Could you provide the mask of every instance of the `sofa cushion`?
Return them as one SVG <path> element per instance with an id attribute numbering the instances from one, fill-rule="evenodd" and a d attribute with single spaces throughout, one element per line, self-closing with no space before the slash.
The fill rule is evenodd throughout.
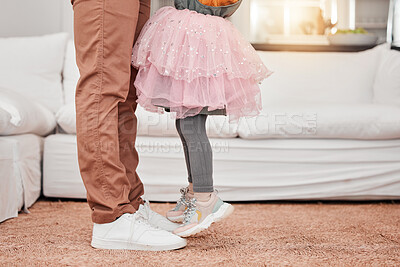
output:
<path id="1" fill-rule="evenodd" d="M 55 112 L 62 106 L 63 102 L 61 76 L 63 65 L 65 52 L 65 48 L 68 35 L 67 33 L 60 33 L 56 34 L 33 37 L 0 38 L 0 87 L 18 92 L 37 101 L 52 111 Z"/>
<path id="2" fill-rule="evenodd" d="M 400 106 L 400 52 L 395 50 L 391 50 L 387 49 L 382 54 L 378 68 L 373 88 L 374 96 L 374 102 L 381 104 L 391 104 Z"/>
<path id="3" fill-rule="evenodd" d="M 64 66 L 63 71 L 63 80 L 64 98 L 65 104 L 72 103 L 75 101 L 75 92 L 76 86 L 80 76 L 78 66 L 77 68 L 76 62 L 75 49 L 74 44 L 72 40 L 68 41 L 68 42 L 66 50 Z"/>
<path id="4" fill-rule="evenodd" d="M 14 125 L 18 123 L 20 121 L 19 114 L 19 113 L 12 115 L 11 116 L 11 112 L 9 112 L 2 108 L 0 102 L 0 129 L 6 129 L 10 124 Z"/>
<path id="5" fill-rule="evenodd" d="M 276 104 L 301 103 L 306 102 L 317 103 L 321 102 L 328 103 L 372 103 L 372 87 L 379 56 L 382 46 L 378 46 L 370 50 L 354 53 L 345 53 L 327 52 L 323 53 L 315 52 L 271 52 L 257 51 L 267 67 L 274 71 L 274 75 L 265 80 L 261 85 L 263 106 L 266 107 Z"/>
<path id="6" fill-rule="evenodd" d="M 255 118 L 241 119 L 239 123 L 238 133 L 241 138 L 250 139 L 283 138 L 332 138 L 355 139 L 387 139 L 400 138 L 400 107 L 374 104 L 357 104 L 353 105 L 339 104 L 313 104 L 311 105 L 301 105 L 271 106 L 263 110 L 263 114 Z"/>
<path id="7" fill-rule="evenodd" d="M 173 118 L 171 113 L 167 113 L 161 114 L 148 111 L 138 105 L 136 112 L 136 114 L 138 121 L 138 130 L 137 135 L 144 136 L 178 136 L 175 126 L 175 122 Z"/>
<path id="8" fill-rule="evenodd" d="M 66 133 L 72 134 L 76 134 L 76 117 L 75 106 L 74 102 L 72 102 L 65 105 L 58 110 L 55 116 L 58 124 Z"/>
<path id="9" fill-rule="evenodd" d="M 177 133 L 175 125 L 175 121 L 171 114 L 166 112 L 164 114 L 160 114 L 147 111 L 141 107 L 139 105 L 135 113 L 138 120 L 138 128 L 137 135 L 144 136 L 177 136 Z M 218 137 L 224 138 L 233 137 L 237 137 L 237 124 L 230 124 L 227 117 L 223 116 L 209 116 L 206 127 L 208 136 L 217 138 Z M 72 134 L 76 134 L 76 120 L 75 103 L 69 103 L 60 108 L 56 115 L 57 122 L 66 133 Z"/>
<path id="10" fill-rule="evenodd" d="M 178 136 L 175 124 L 175 120 L 172 113 L 165 112 L 164 114 L 160 114 L 147 111 L 140 106 L 138 106 L 136 113 L 138 120 L 138 135 L 145 136 Z M 207 136 L 214 138 L 230 138 L 237 137 L 237 124 L 233 123 L 229 123 L 228 117 L 224 116 L 208 116 L 206 123 Z"/>
<path id="11" fill-rule="evenodd" d="M 31 133 L 43 136 L 51 132 L 56 127 L 56 121 L 53 113 L 41 104 L 33 101 L 22 95 L 13 91 L 0 89 L 0 135 L 10 135 Z"/>

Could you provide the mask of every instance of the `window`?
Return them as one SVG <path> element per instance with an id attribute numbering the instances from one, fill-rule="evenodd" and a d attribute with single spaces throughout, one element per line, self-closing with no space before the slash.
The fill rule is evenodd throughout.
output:
<path id="1" fill-rule="evenodd" d="M 253 42 L 258 43 L 276 43 L 289 42 L 298 43 L 307 42 L 326 43 L 326 39 L 324 36 L 330 29 L 331 25 L 337 22 L 337 10 L 332 5 L 332 1 L 324 0 L 251 0 L 250 11 L 250 37 Z"/>

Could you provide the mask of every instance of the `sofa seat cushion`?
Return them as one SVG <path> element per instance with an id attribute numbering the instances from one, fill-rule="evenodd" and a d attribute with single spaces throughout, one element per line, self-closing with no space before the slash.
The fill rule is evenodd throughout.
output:
<path id="1" fill-rule="evenodd" d="M 227 201 L 247 201 L 297 199 L 358 199 L 362 200 L 383 199 L 400 199 L 400 140 L 360 140 L 338 139 L 294 139 L 245 140 L 238 138 L 210 138 L 213 150 L 214 168 L 214 185 L 219 191 L 221 198 Z M 140 158 L 140 163 L 137 171 L 145 186 L 146 198 L 152 201 L 176 201 L 179 197 L 179 189 L 187 183 L 187 174 L 181 140 L 177 137 L 160 137 L 138 136 L 136 145 Z M 76 149 L 76 136 L 72 135 L 57 134 L 46 137 L 45 142 L 43 176 L 43 191 L 45 196 L 56 197 L 86 198 L 86 192 L 79 173 Z"/>
<path id="2" fill-rule="evenodd" d="M 389 139 L 400 138 L 400 107 L 394 106 L 374 104 L 329 104 L 325 103 L 317 104 L 302 104 L 293 105 L 282 105 L 270 106 L 264 109 L 262 114 L 257 117 L 242 119 L 239 123 L 238 132 L 240 137 L 246 139 L 287 138 L 332 138 L 355 139 Z"/>

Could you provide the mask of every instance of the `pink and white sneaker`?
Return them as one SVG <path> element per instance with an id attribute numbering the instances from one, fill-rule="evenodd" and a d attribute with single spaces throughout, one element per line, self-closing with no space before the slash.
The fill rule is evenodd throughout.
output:
<path id="1" fill-rule="evenodd" d="M 177 235 L 182 237 L 186 237 L 194 235 L 208 228 L 213 222 L 217 222 L 229 216 L 234 211 L 234 207 L 231 204 L 224 202 L 218 197 L 215 191 L 211 195 L 210 201 L 202 202 L 198 201 L 194 198 L 190 199 L 187 203 L 187 209 L 183 212 L 184 214 L 183 224 L 179 227 L 172 232 Z"/>
<path id="2" fill-rule="evenodd" d="M 187 187 L 185 188 L 181 188 L 180 190 L 181 194 L 181 198 L 177 201 L 175 208 L 167 212 L 166 215 L 167 219 L 168 219 L 173 222 L 182 223 L 184 219 L 184 211 L 185 211 L 187 207 L 187 203 L 189 200 L 195 196 L 193 194 L 189 192 L 189 188 Z"/>

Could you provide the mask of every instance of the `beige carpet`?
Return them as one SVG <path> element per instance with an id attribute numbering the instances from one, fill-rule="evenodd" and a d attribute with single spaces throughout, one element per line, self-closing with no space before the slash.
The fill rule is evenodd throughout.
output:
<path id="1" fill-rule="evenodd" d="M 261 266 L 279 265 L 298 266 L 332 265 L 351 266 L 400 266 L 400 204 L 380 203 L 357 204 L 236 204 L 234 213 L 229 219 L 213 225 L 210 229 L 188 240 L 187 248 L 171 252 L 148 252 L 96 250 L 90 247 L 91 230 L 90 213 L 86 203 L 69 201 L 63 202 L 40 200 L 30 210 L 32 214 L 20 214 L 18 218 L 11 219 L 0 224 L 0 265 L 37 266 L 92 266 L 96 265 L 137 266 Z M 152 204 L 152 209 L 164 214 L 173 204 Z"/>

